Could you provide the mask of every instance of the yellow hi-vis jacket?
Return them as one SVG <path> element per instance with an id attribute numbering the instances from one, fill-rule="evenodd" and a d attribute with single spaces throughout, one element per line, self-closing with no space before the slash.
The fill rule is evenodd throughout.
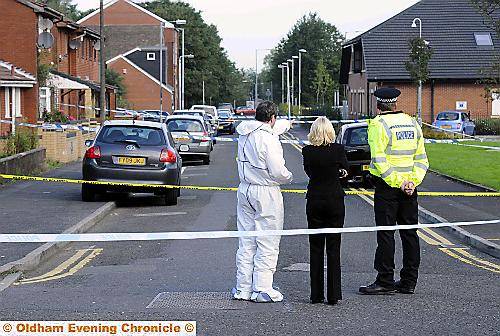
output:
<path id="1" fill-rule="evenodd" d="M 368 140 L 370 147 L 371 154 L 370 173 L 381 178 L 391 187 L 400 188 L 404 181 L 411 181 L 417 186 L 421 184 L 429 167 L 427 156 L 425 151 L 423 134 L 421 129 L 416 120 L 412 117 L 400 111 L 396 111 L 379 115 L 369 122 L 368 131 Z"/>

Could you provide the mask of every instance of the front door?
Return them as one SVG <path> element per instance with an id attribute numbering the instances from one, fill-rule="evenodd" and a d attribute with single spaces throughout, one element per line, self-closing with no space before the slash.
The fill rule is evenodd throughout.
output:
<path id="1" fill-rule="evenodd" d="M 492 93 L 492 116 L 495 116 L 500 117 L 500 93 Z"/>

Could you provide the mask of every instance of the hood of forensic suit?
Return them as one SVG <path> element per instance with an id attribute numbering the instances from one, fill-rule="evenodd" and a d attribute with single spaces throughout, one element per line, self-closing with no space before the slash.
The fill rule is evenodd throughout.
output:
<path id="1" fill-rule="evenodd" d="M 239 135 L 247 135 L 251 133 L 260 128 L 265 130 L 270 131 L 275 135 L 280 135 L 286 132 L 290 129 L 290 121 L 283 119 L 278 119 L 273 128 L 268 124 L 256 120 L 244 121 L 237 126 L 236 130 Z"/>

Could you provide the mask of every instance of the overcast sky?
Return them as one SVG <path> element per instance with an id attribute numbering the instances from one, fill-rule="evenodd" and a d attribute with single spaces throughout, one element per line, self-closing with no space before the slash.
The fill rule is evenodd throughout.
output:
<path id="1" fill-rule="evenodd" d="M 359 0 L 355 1 L 335 0 L 185 0 L 201 12 L 205 20 L 216 25 L 223 40 L 223 45 L 227 51 L 230 58 L 235 62 L 238 67 L 255 68 L 255 49 L 262 49 L 273 48 L 287 33 L 300 17 L 310 12 L 317 12 L 322 19 L 334 25 L 349 38 L 378 24 L 417 2 L 419 0 Z M 99 0 L 73 0 L 83 10 L 99 7 Z M 259 53 L 259 71 L 261 66 L 265 50 Z"/>

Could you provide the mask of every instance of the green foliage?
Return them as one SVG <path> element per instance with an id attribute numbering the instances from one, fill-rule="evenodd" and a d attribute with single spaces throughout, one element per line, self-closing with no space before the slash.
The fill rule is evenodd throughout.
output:
<path id="1" fill-rule="evenodd" d="M 284 116 L 288 116 L 288 104 L 286 103 L 281 103 L 278 105 L 278 109 L 280 113 L 280 115 Z M 294 105 L 292 106 L 291 107 L 291 111 L 290 111 L 292 116 L 299 116 L 300 114 L 299 106 L 295 105 Z"/>
<path id="2" fill-rule="evenodd" d="M 301 76 L 302 88 L 301 103 L 306 106 L 312 106 L 316 104 L 317 98 L 317 93 L 313 81 L 316 76 L 316 70 L 321 59 L 323 60 L 326 71 L 333 80 L 333 88 L 339 87 L 338 81 L 340 70 L 342 35 L 335 26 L 324 21 L 315 13 L 311 13 L 302 17 L 293 27 L 290 31 L 271 52 L 265 59 L 265 68 L 261 75 L 262 82 L 273 82 L 274 99 L 277 100 L 281 99 L 281 70 L 278 65 L 297 54 L 299 49 L 306 49 L 307 53 L 302 53 L 302 72 Z M 298 97 L 298 63 L 295 59 L 295 71 L 294 75 L 295 91 L 294 96 Z"/>
<path id="3" fill-rule="evenodd" d="M 477 135 L 500 135 L 500 119 L 478 119 L 480 120 L 475 120 L 475 124 L 476 126 L 475 130 Z"/>
<path id="4" fill-rule="evenodd" d="M 185 54 L 193 54 L 195 58 L 186 60 L 185 71 L 186 107 L 202 102 L 202 80 L 205 80 L 205 92 L 206 102 L 214 104 L 236 100 L 243 101 L 247 98 L 246 86 L 243 82 L 244 76 L 229 59 L 226 52 L 221 45 L 222 40 L 218 33 L 216 26 L 205 23 L 200 12 L 187 3 L 181 1 L 157 0 L 138 4 L 166 20 L 172 21 L 180 18 L 187 20 L 187 24 L 183 26 L 185 30 Z"/>
<path id="5" fill-rule="evenodd" d="M 313 85 L 315 90 L 316 96 L 316 104 L 323 106 L 327 103 L 330 105 L 333 97 L 333 91 L 334 85 L 333 80 L 327 70 L 323 59 L 320 59 L 315 72 L 315 76 L 313 80 Z"/>
<path id="6" fill-rule="evenodd" d="M 121 108 L 127 108 L 129 104 L 128 103 L 126 99 L 127 89 L 124 83 L 123 82 L 124 78 L 118 73 L 112 69 L 106 69 L 106 74 L 105 72 L 106 80 L 106 84 L 112 85 L 116 87 L 117 87 L 117 106 Z"/>
<path id="7" fill-rule="evenodd" d="M 51 65 L 45 64 L 40 64 L 39 62 L 37 70 L 37 77 L 40 87 L 45 87 L 47 82 L 48 77 L 50 73 L 50 71 L 53 67 Z"/>
<path id="8" fill-rule="evenodd" d="M 55 10 L 60 12 L 65 15 L 68 19 L 75 21 L 77 21 L 81 16 L 81 12 L 77 9 L 77 5 L 73 4 L 73 0 L 41 0 L 40 2 L 46 5 Z"/>
<path id="9" fill-rule="evenodd" d="M 428 79 L 429 75 L 428 64 L 432 56 L 432 49 L 429 48 L 424 40 L 420 38 L 415 38 L 409 41 L 410 52 L 409 59 L 406 63 L 406 68 L 410 75 L 413 80 L 417 83 L 421 80 L 424 84 Z"/>
<path id="10" fill-rule="evenodd" d="M 13 155 L 31 150 L 37 148 L 38 144 L 38 136 L 36 132 L 31 129 L 19 127 L 17 128 L 15 134 L 8 135 L 7 141 L 5 145 L 5 151 L 8 156 Z"/>
<path id="11" fill-rule="evenodd" d="M 68 123 L 69 121 L 68 116 L 61 112 L 62 111 L 54 110 L 55 111 L 50 113 L 46 111 L 43 112 L 42 117 L 43 121 L 46 122 L 53 123 L 57 122 L 58 123 Z"/>

